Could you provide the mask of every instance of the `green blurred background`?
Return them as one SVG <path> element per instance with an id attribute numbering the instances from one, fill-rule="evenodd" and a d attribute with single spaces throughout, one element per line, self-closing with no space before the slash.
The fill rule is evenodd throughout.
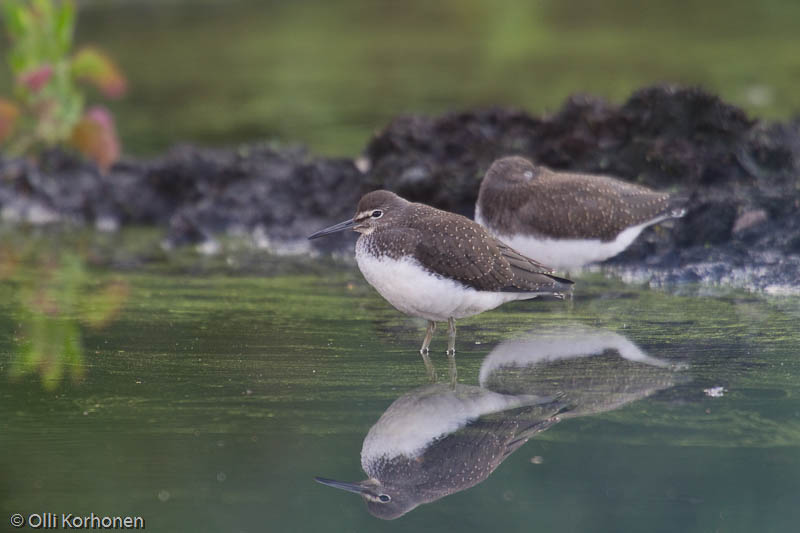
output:
<path id="1" fill-rule="evenodd" d="M 216 146 L 263 140 L 306 143 L 319 154 L 355 156 L 362 150 L 371 134 L 400 113 L 436 113 L 467 108 L 496 105 L 522 107 L 536 114 L 556 111 L 568 95 L 581 91 L 621 102 L 636 88 L 658 82 L 699 84 L 758 117 L 784 120 L 800 110 L 800 1 L 729 2 L 720 0 L 595 1 L 517 0 L 374 1 L 146 0 L 81 0 L 76 44 L 93 43 L 108 51 L 129 77 L 130 91 L 124 100 L 112 104 L 127 154 L 152 154 L 182 140 Z M 8 73 L 3 69 L 0 92 L 8 92 Z"/>

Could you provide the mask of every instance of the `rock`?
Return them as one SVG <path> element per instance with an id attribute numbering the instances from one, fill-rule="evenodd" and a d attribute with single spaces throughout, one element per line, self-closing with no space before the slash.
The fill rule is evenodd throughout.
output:
<path id="1" fill-rule="evenodd" d="M 370 141 L 365 151 L 370 170 L 361 191 L 365 192 L 380 188 L 389 189 L 412 201 L 419 201 L 472 217 L 479 184 L 486 170 L 493 160 L 509 153 L 522 153 L 532 149 L 536 142 L 535 134 L 541 121 L 520 110 L 489 109 L 480 111 L 453 113 L 437 118 L 416 116 L 400 117 L 390 124 Z"/>
<path id="2" fill-rule="evenodd" d="M 768 215 L 765 209 L 756 209 L 754 210 L 750 210 L 743 213 L 736 219 L 731 232 L 735 234 L 740 234 L 768 220 Z"/>
<path id="3" fill-rule="evenodd" d="M 155 224 L 169 227 L 168 242 L 170 246 L 204 242 L 217 233 L 252 231 L 259 227 L 271 239 L 282 241 L 303 238 L 334 217 L 344 219 L 350 217 L 358 198 L 363 177 L 350 160 L 313 157 L 300 147 L 277 148 L 264 145 L 256 145 L 237 150 L 202 149 L 190 146 L 178 146 L 162 157 L 151 161 L 126 160 L 114 166 L 106 177 L 92 166 L 63 152 L 48 152 L 38 166 L 24 160 L 0 159 L 0 212 L 7 221 L 41 224 L 68 219 L 107 230 L 122 224 Z"/>
<path id="4" fill-rule="evenodd" d="M 735 204 L 725 199 L 717 201 L 710 201 L 692 206 L 685 217 L 681 220 L 680 227 L 675 236 L 676 243 L 681 247 L 696 246 L 704 246 L 725 243 L 730 239 L 736 216 L 737 208 Z"/>

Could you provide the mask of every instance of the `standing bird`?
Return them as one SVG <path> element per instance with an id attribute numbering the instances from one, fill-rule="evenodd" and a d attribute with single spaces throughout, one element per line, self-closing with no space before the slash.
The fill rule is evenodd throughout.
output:
<path id="1" fill-rule="evenodd" d="M 496 236 L 524 254 L 536 257 L 554 268 L 565 269 L 577 268 L 615 256 L 629 246 L 646 227 L 670 218 L 682 217 L 686 212 L 669 193 L 653 191 L 645 187 L 604 176 L 553 171 L 533 164 L 525 158 L 514 156 L 499 159 L 492 164 L 481 183 L 474 219 Z"/>
<path id="2" fill-rule="evenodd" d="M 449 326 L 448 355 L 455 353 L 455 320 L 484 312 L 509 301 L 534 298 L 543 295 L 562 297 L 574 282 L 554 276 L 551 269 L 521 254 L 489 235 L 484 228 L 467 218 L 422 204 L 409 202 L 389 191 L 379 190 L 365 194 L 360 200 L 353 218 L 310 235 L 309 240 L 348 229 L 361 233 L 356 245 L 356 258 L 359 268 L 366 279 L 386 300 L 403 313 L 428 320 L 428 326 L 420 351 L 427 365 L 428 347 L 437 321 L 447 321 Z"/>
<path id="3" fill-rule="evenodd" d="M 533 395 L 503 395 L 477 386 L 459 385 L 454 388 L 439 384 L 421 387 L 408 392 L 393 402 L 369 431 L 363 442 L 361 453 L 361 465 L 369 479 L 353 483 L 318 477 L 314 479 L 325 485 L 361 495 L 372 515 L 387 520 L 398 518 L 419 506 L 470 488 L 484 481 L 513 453 L 531 438 L 559 422 L 560 416 L 567 406 L 557 398 L 549 398 Z"/>

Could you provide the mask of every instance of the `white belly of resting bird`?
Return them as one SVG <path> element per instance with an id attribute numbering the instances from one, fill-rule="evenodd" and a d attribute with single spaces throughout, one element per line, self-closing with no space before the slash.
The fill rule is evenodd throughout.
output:
<path id="1" fill-rule="evenodd" d="M 665 216 L 628 228 L 619 233 L 614 240 L 606 242 L 599 239 L 557 239 L 518 234 L 514 235 L 508 235 L 498 232 L 481 217 L 479 211 L 476 210 L 475 220 L 486 228 L 499 239 L 519 252 L 548 266 L 558 270 L 578 268 L 588 264 L 605 260 L 617 255 L 628 247 L 646 227 L 657 223 L 669 217 Z"/>
<path id="2" fill-rule="evenodd" d="M 478 291 L 432 273 L 423 268 L 417 260 L 410 256 L 405 256 L 400 259 L 393 259 L 387 256 L 378 257 L 368 253 L 357 246 L 356 259 L 359 267 L 366 280 L 392 305 L 403 313 L 433 321 L 445 321 L 452 317 L 456 319 L 474 315 L 494 308 L 508 301 L 533 298 L 539 294 L 530 293 Z"/>

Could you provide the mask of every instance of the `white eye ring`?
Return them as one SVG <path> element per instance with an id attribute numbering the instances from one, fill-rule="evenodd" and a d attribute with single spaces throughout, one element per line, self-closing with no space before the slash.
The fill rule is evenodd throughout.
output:
<path id="1" fill-rule="evenodd" d="M 385 494 L 380 494 L 378 497 L 379 500 L 383 503 L 387 503 L 391 501 L 391 497 L 389 495 Z"/>
<path id="2" fill-rule="evenodd" d="M 523 175 L 526 179 L 531 179 L 533 176 L 533 172 L 529 170 L 524 172 Z"/>
<path id="3" fill-rule="evenodd" d="M 383 216 L 383 212 L 380 210 L 373 210 L 370 216 L 375 219 L 379 218 Z"/>

